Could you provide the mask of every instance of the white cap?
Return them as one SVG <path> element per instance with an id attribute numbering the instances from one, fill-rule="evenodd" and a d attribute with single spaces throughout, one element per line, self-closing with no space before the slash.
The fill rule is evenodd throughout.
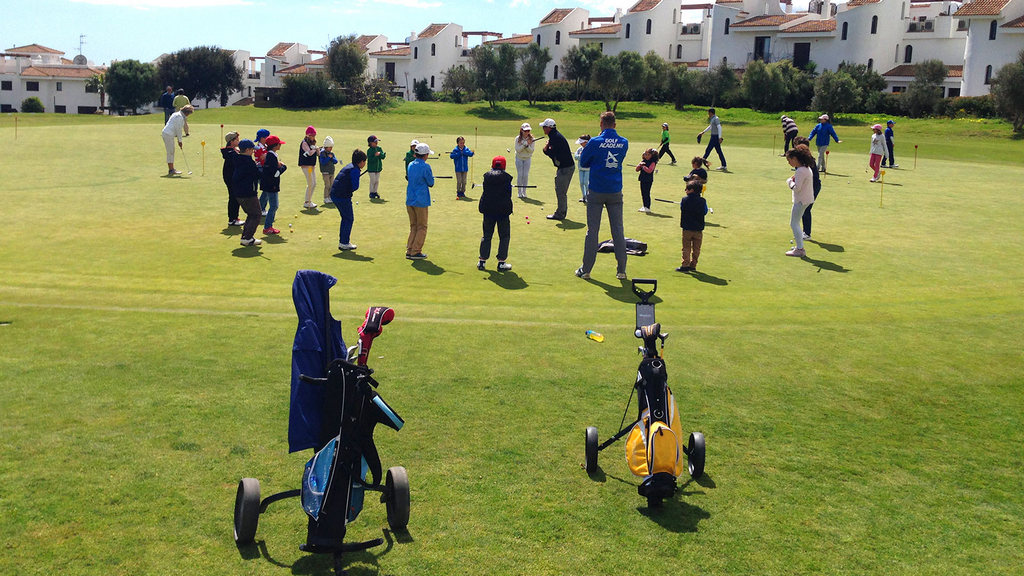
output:
<path id="1" fill-rule="evenodd" d="M 532 130 L 531 125 L 528 123 L 523 123 L 521 126 L 521 130 L 528 131 Z"/>
<path id="2" fill-rule="evenodd" d="M 827 121 L 829 120 L 829 116 L 826 114 L 824 114 L 818 117 L 819 121 Z"/>
<path id="3" fill-rule="evenodd" d="M 323 147 L 333 147 L 334 145 L 334 141 L 332 137 L 328 136 L 324 139 L 323 143 Z"/>
<path id="4" fill-rule="evenodd" d="M 410 144 L 410 146 L 416 146 L 420 144 L 419 140 L 413 139 Z"/>
<path id="5" fill-rule="evenodd" d="M 550 118 L 548 118 L 541 122 L 541 127 L 550 127 L 552 128 L 556 126 L 556 124 L 554 120 Z"/>
<path id="6" fill-rule="evenodd" d="M 428 143 L 417 143 L 416 146 L 415 153 L 418 155 L 429 155 L 433 154 L 429 147 Z"/>

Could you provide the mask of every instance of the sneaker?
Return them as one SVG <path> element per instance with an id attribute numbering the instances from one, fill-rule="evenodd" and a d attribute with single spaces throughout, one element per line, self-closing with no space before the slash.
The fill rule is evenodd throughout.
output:
<path id="1" fill-rule="evenodd" d="M 381 196 L 377 193 L 371 193 L 369 196 L 370 199 L 379 199 L 380 197 Z"/>
<path id="2" fill-rule="evenodd" d="M 512 266 L 506 262 L 499 262 L 497 268 L 498 271 L 507 271 L 512 269 Z"/>
<path id="3" fill-rule="evenodd" d="M 723 165 L 714 169 L 714 170 L 719 171 L 727 171 L 727 167 Z"/>
<path id="4" fill-rule="evenodd" d="M 802 237 L 804 240 L 808 240 L 812 238 L 811 237 L 809 234 L 803 232 Z"/>
<path id="5" fill-rule="evenodd" d="M 586 199 L 584 198 L 582 198 L 578 201 L 581 203 L 586 203 Z"/>
<path id="6" fill-rule="evenodd" d="M 645 207 L 642 207 L 638 209 L 638 212 L 645 213 L 651 212 L 650 211 L 650 209 Z"/>
<path id="7" fill-rule="evenodd" d="M 621 279 L 619 280 L 627 279 L 627 277 L 626 273 L 622 272 L 620 272 L 616 274 L 616 279 Z"/>
<path id="8" fill-rule="evenodd" d="M 714 214 L 714 210 L 713 208 L 709 206 L 708 209 L 708 213 L 710 214 Z"/>
<path id="9" fill-rule="evenodd" d="M 520 193 L 518 196 L 518 198 L 523 199 L 527 199 L 527 195 L 524 193 Z"/>
<path id="10" fill-rule="evenodd" d="M 457 194 L 456 200 L 462 200 L 466 198 L 465 194 Z"/>
<path id="11" fill-rule="evenodd" d="M 678 164 L 674 161 L 673 160 L 670 164 L 670 166 L 675 166 Z"/>
<path id="12" fill-rule="evenodd" d="M 421 252 L 415 254 L 407 255 L 406 258 L 412 260 L 423 260 L 427 258 L 427 255 Z"/>
<path id="13" fill-rule="evenodd" d="M 267 228 L 264 228 L 263 233 L 265 235 L 272 235 L 279 234 L 281 230 L 271 227 Z"/>
<path id="14" fill-rule="evenodd" d="M 303 204 L 303 207 L 308 209 L 312 209 L 317 208 L 317 204 L 313 203 L 312 201 L 308 201 Z"/>
<path id="15" fill-rule="evenodd" d="M 874 178 L 872 178 L 868 181 L 874 183 L 878 181 L 878 179 Z"/>
<path id="16" fill-rule="evenodd" d="M 482 271 L 485 270 L 485 260 L 479 260 L 477 265 L 477 269 Z"/>
<path id="17" fill-rule="evenodd" d="M 357 245 L 350 243 L 339 243 L 338 248 L 341 250 L 353 250 L 357 248 Z"/>
<path id="18" fill-rule="evenodd" d="M 326 205 L 331 205 L 333 204 L 333 200 L 332 200 L 328 197 L 323 200 L 323 204 Z"/>
<path id="19" fill-rule="evenodd" d="M 557 220 L 559 221 L 564 220 L 565 216 L 560 216 L 556 214 L 550 214 L 552 215 L 547 215 L 546 218 L 550 220 Z"/>
<path id="20" fill-rule="evenodd" d="M 893 168 L 899 168 L 899 165 L 897 164 L 892 164 L 888 167 Z"/>
<path id="21" fill-rule="evenodd" d="M 688 272 L 693 270 L 693 268 L 688 266 L 686 266 L 680 265 L 682 266 L 676 268 L 675 271 L 680 272 Z"/>
<path id="22" fill-rule="evenodd" d="M 248 239 L 242 239 L 239 243 L 243 246 L 258 246 L 262 244 L 262 240 L 254 238 Z"/>
<path id="23" fill-rule="evenodd" d="M 244 221 L 239 219 L 236 219 L 232 221 L 229 221 L 229 226 L 242 226 L 244 225 Z"/>
<path id="24" fill-rule="evenodd" d="M 168 171 L 168 175 L 171 176 L 177 176 L 182 174 L 182 172 L 178 170 L 174 169 L 172 169 Z"/>
<path id="25" fill-rule="evenodd" d="M 575 271 L 575 275 L 580 278 L 586 280 L 591 278 L 590 274 L 586 272 L 584 272 L 582 268 L 579 268 Z"/>
<path id="26" fill-rule="evenodd" d="M 268 212 L 267 210 L 263 210 L 262 212 L 261 210 L 261 216 L 265 216 L 269 213 Z"/>
<path id="27" fill-rule="evenodd" d="M 805 256 L 805 249 L 794 248 L 784 253 L 788 256 L 797 257 L 801 257 Z"/>

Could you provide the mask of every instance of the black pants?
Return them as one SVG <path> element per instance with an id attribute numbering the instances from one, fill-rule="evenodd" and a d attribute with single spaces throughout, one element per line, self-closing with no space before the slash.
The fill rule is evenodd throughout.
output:
<path id="1" fill-rule="evenodd" d="M 231 193 L 229 188 L 228 193 L 228 202 L 227 206 L 228 218 L 229 223 L 234 222 L 238 220 L 239 214 L 239 205 L 235 197 Z"/>
<path id="2" fill-rule="evenodd" d="M 721 163 L 721 165 L 724 169 L 727 165 L 727 163 L 721 148 L 719 136 L 715 135 L 710 135 L 709 141 L 703 156 L 706 161 L 712 150 L 716 151 Z"/>
<path id="3" fill-rule="evenodd" d="M 891 167 L 895 165 L 894 155 L 893 151 L 894 147 L 894 143 L 892 139 L 886 139 L 886 144 L 888 155 L 888 166 Z M 882 166 L 886 166 L 886 158 L 882 158 Z"/>
<path id="4" fill-rule="evenodd" d="M 640 180 L 640 189 L 642 198 L 642 202 L 644 207 L 649 209 L 651 205 L 651 191 L 653 183 L 653 179 L 649 181 Z"/>
<path id="5" fill-rule="evenodd" d="M 798 132 L 794 131 L 794 132 L 785 133 L 784 136 L 785 139 L 784 144 L 784 153 L 788 152 L 790 145 L 794 139 L 798 136 Z"/>
<path id="6" fill-rule="evenodd" d="M 666 141 L 661 147 L 658 156 L 659 161 L 665 154 L 669 155 L 672 163 L 676 163 L 676 159 L 670 149 L 670 143 Z"/>
<path id="7" fill-rule="evenodd" d="M 481 239 L 479 256 L 480 260 L 487 260 L 490 256 L 492 239 L 495 227 L 497 227 L 499 239 L 498 251 L 496 256 L 499 262 L 507 260 L 510 237 L 510 220 L 508 216 L 500 217 L 495 217 L 484 214 L 483 217 L 483 235 Z"/>
<path id="8" fill-rule="evenodd" d="M 812 221 L 811 211 L 816 202 L 808 206 L 805 210 L 802 216 L 802 223 L 803 233 L 809 236 L 811 235 Z M 819 192 L 815 192 L 814 194 L 815 202 Z"/>

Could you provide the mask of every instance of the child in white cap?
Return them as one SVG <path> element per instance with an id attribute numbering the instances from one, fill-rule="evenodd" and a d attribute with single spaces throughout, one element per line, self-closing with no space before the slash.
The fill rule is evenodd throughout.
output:
<path id="1" fill-rule="evenodd" d="M 335 166 L 338 162 L 333 152 L 334 142 L 332 136 L 328 136 L 324 139 L 319 156 L 319 166 L 324 184 L 323 204 L 332 204 L 330 193 L 334 178 Z"/>
<path id="2" fill-rule="evenodd" d="M 518 189 L 518 197 L 523 199 L 527 197 L 525 188 L 528 184 L 529 173 L 532 156 L 535 148 L 534 141 L 531 131 L 532 129 L 529 123 L 522 123 L 519 133 L 514 142 L 515 162 L 517 175 L 516 182 Z"/>

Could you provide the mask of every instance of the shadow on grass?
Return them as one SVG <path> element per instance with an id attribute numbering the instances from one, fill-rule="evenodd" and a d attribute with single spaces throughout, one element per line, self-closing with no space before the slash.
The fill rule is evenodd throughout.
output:
<path id="1" fill-rule="evenodd" d="M 292 564 L 287 564 L 275 559 L 270 553 L 264 540 L 255 544 L 239 548 L 240 553 L 245 560 L 254 560 L 262 556 L 270 563 L 281 568 L 290 569 L 291 574 L 304 575 L 335 575 L 335 560 L 333 554 L 308 554 L 299 558 Z M 342 557 L 341 566 L 349 576 L 365 575 L 367 576 L 380 574 L 379 559 L 392 551 L 395 541 L 404 542 L 400 536 L 394 535 L 388 530 L 384 528 L 385 545 L 383 549 L 375 548 L 367 550 L 345 553 Z M 406 541 L 413 542 L 411 536 L 406 535 Z"/>
<path id="2" fill-rule="evenodd" d="M 839 264 L 822 260 L 816 260 L 804 255 L 801 259 L 802 260 L 816 266 L 819 270 L 825 270 L 833 272 L 842 273 L 850 272 L 850 270 Z"/>
<path id="3" fill-rule="evenodd" d="M 537 199 L 527 197 L 525 198 L 518 198 L 524 203 L 534 205 L 542 205 L 546 204 L 542 201 Z"/>
<path id="4" fill-rule="evenodd" d="M 664 214 L 653 212 L 647 212 L 646 215 L 650 217 L 654 217 L 663 219 L 670 218 L 668 219 L 675 217 L 672 215 L 668 214 Z"/>
<path id="5" fill-rule="evenodd" d="M 303 208 L 300 212 L 303 214 L 317 216 L 324 212 L 317 208 Z"/>
<path id="6" fill-rule="evenodd" d="M 384 204 L 388 203 L 388 200 L 381 198 L 373 198 L 369 199 L 370 203 L 375 204 Z"/>
<path id="7" fill-rule="evenodd" d="M 483 119 L 492 120 L 523 120 L 528 118 L 528 117 L 501 105 L 497 105 L 492 108 L 489 106 L 481 106 L 467 110 L 467 114 Z"/>
<path id="8" fill-rule="evenodd" d="M 556 103 L 536 103 L 531 107 L 540 111 L 553 112 L 559 112 L 563 110 L 563 105 Z"/>
<path id="9" fill-rule="evenodd" d="M 232 236 L 240 236 L 242 231 L 242 227 L 238 226 L 228 226 L 221 230 L 222 235 L 231 237 Z"/>
<path id="10" fill-rule="evenodd" d="M 519 290 L 527 288 L 528 284 L 524 279 L 514 272 L 510 271 L 502 272 L 488 270 L 488 276 L 486 279 L 500 287 L 507 290 Z"/>
<path id="11" fill-rule="evenodd" d="M 412 260 L 412 267 L 417 270 L 425 273 L 429 275 L 434 275 L 434 276 L 443 274 L 447 271 L 445 269 L 427 260 Z"/>
<path id="12" fill-rule="evenodd" d="M 266 258 L 261 252 L 259 247 L 253 246 L 239 246 L 232 251 L 232 256 L 239 258 L 254 258 L 259 257 Z"/>
<path id="13" fill-rule="evenodd" d="M 845 252 L 844 247 L 840 245 L 820 242 L 810 239 L 804 240 L 806 242 L 815 244 L 824 249 L 830 252 L 839 253 Z"/>
<path id="14" fill-rule="evenodd" d="M 279 234 L 273 234 L 271 235 L 265 235 L 262 239 L 265 244 L 270 244 L 277 245 L 287 243 L 287 239 Z"/>
<path id="15" fill-rule="evenodd" d="M 574 221 L 567 218 L 558 222 L 556 227 L 566 231 L 571 230 L 576 230 L 581 229 L 586 227 L 585 223 L 579 222 Z"/>
<path id="16" fill-rule="evenodd" d="M 332 256 L 335 258 L 356 262 L 373 262 L 375 258 L 359 254 L 351 250 L 342 250 Z"/>
<path id="17" fill-rule="evenodd" d="M 705 227 L 711 227 L 727 229 L 728 227 L 715 223 L 709 222 L 705 222 Z"/>
<path id="18" fill-rule="evenodd" d="M 663 528 L 675 533 L 696 532 L 698 524 L 702 520 L 710 518 L 710 513 L 701 508 L 677 499 L 670 499 L 663 502 L 661 506 L 656 508 L 644 507 L 638 507 L 638 512 L 658 524 Z"/>
<path id="19" fill-rule="evenodd" d="M 695 270 L 689 273 L 690 276 L 702 282 L 718 286 L 727 286 L 729 282 L 727 279 L 721 278 L 704 273 L 700 271 Z"/>
<path id="20" fill-rule="evenodd" d="M 632 304 L 637 302 L 637 297 L 632 291 L 632 285 L 629 279 L 616 280 L 621 284 L 617 285 L 604 283 L 592 278 L 584 281 L 604 289 L 606 294 L 611 298 L 618 301 Z M 649 300 L 650 303 L 657 304 L 663 302 L 658 296 L 652 296 Z"/>

